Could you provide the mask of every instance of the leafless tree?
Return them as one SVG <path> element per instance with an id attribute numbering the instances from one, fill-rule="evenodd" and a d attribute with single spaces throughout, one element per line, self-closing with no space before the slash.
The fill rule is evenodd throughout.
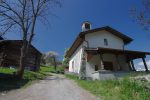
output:
<path id="1" fill-rule="evenodd" d="M 134 17 L 135 21 L 139 23 L 145 30 L 148 30 L 150 27 L 150 0 L 141 0 L 142 6 L 141 7 L 137 7 L 135 6 L 131 8 L 130 12 L 133 17 Z"/>
<path id="2" fill-rule="evenodd" d="M 35 30 L 36 24 L 39 19 L 40 18 L 44 18 L 42 19 L 46 20 L 46 16 L 50 10 L 50 8 L 57 6 L 55 5 L 61 6 L 60 0 L 0 0 L 0 35 L 2 35 L 14 29 L 20 30 L 20 32 L 22 35 L 23 44 L 21 49 L 20 64 L 17 73 L 18 78 L 22 78 L 23 76 L 25 64 L 25 62 L 30 45 L 33 39 L 35 34 Z"/>
<path id="3" fill-rule="evenodd" d="M 51 63 L 54 67 L 55 71 L 56 71 L 58 59 L 57 59 L 59 54 L 58 53 L 53 51 L 50 51 L 46 53 L 44 59 L 45 57 L 45 59 L 47 63 Z"/>

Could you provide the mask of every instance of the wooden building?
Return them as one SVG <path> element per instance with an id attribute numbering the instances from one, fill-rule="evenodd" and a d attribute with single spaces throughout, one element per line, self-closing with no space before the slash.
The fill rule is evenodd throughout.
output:
<path id="1" fill-rule="evenodd" d="M 0 40 L 0 66 L 3 67 L 17 67 L 19 66 L 19 62 L 21 53 L 21 49 L 23 42 L 22 40 Z M 35 47 L 31 45 L 29 49 L 29 54 L 28 52 L 26 63 L 25 62 L 26 69 L 28 69 L 34 71 L 38 70 L 40 68 L 40 64 L 41 56 L 42 55 Z"/>

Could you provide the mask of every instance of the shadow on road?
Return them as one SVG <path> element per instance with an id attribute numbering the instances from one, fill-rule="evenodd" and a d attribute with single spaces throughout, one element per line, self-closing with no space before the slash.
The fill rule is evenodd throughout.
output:
<path id="1" fill-rule="evenodd" d="M 13 89 L 17 89 L 23 86 L 29 82 L 30 81 L 26 79 L 18 80 L 16 78 L 15 79 L 13 75 L 9 74 L 4 74 L 0 73 L 0 92 L 8 91 Z"/>

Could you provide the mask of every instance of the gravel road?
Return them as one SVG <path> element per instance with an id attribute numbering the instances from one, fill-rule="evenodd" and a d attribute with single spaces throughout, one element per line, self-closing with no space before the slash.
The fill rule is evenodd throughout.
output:
<path id="1" fill-rule="evenodd" d="M 88 92 L 82 89 L 72 80 L 70 80 L 66 78 L 62 75 L 53 75 L 55 76 L 50 76 L 44 80 L 41 80 L 41 81 L 30 86 L 25 89 L 15 90 L 10 92 L 5 95 L 0 95 L 0 100 L 100 100 L 100 99 L 94 96 Z"/>

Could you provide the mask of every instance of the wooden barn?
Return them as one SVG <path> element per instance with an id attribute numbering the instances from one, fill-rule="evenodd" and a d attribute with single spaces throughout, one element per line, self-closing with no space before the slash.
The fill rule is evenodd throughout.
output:
<path id="1" fill-rule="evenodd" d="M 21 40 L 0 40 L 0 66 L 3 67 L 17 67 L 19 66 L 19 62 L 21 53 L 21 49 L 23 41 Z M 40 62 L 42 54 L 33 46 L 31 44 L 29 52 L 27 56 L 26 65 L 25 64 L 26 68 L 26 69 L 34 71 L 39 70 L 40 66 Z"/>

